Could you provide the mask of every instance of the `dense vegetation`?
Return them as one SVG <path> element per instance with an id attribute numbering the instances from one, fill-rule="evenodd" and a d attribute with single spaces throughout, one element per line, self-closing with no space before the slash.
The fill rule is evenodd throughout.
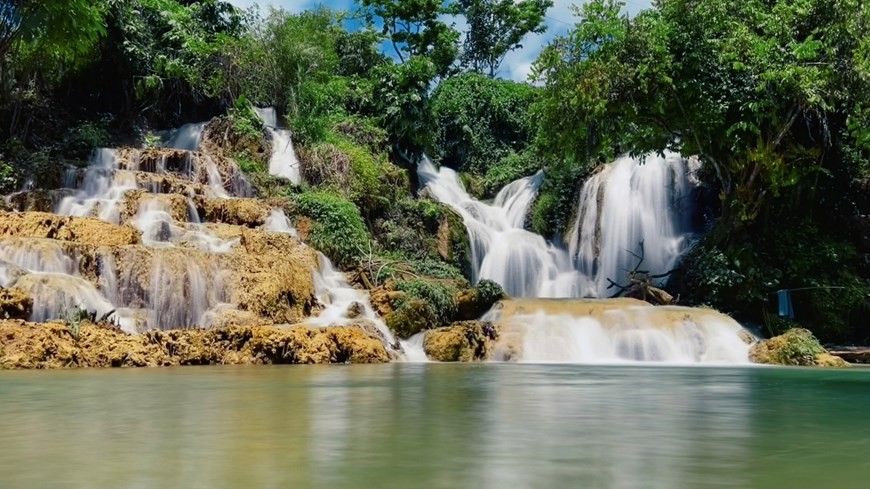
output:
<path id="1" fill-rule="evenodd" d="M 545 169 L 546 179 L 528 221 L 534 231 L 558 239 L 572 218 L 578 189 L 589 171 L 619 154 L 671 150 L 700 157 L 708 195 L 717 196 L 706 234 L 685 258 L 668 285 L 687 303 L 706 303 L 748 319 L 762 321 L 778 288 L 813 288 L 795 295 L 798 320 L 825 341 L 869 341 L 867 218 L 870 207 L 870 12 L 862 0 L 711 1 L 665 0 L 631 18 L 616 0 L 593 0 L 577 10 L 576 26 L 542 52 L 529 84 L 497 78 L 506 54 L 519 46 L 528 32 L 542 32 L 550 0 L 360 0 L 352 13 L 324 9 L 293 14 L 281 10 L 243 11 L 219 0 L 17 0 L 0 6 L 0 190 L 8 194 L 32 176 L 37 186 L 55 186 L 60 163 L 78 164 L 96 146 L 150 143 L 157 129 L 217 117 L 235 133 L 229 150 L 265 195 L 287 197 L 299 216 L 310 218 L 309 240 L 343 267 L 359 269 L 370 287 L 390 282 L 406 297 L 396 306 L 436 326 L 457 315 L 453 288 L 467 278 L 468 246 L 456 214 L 430 200 L 416 197 L 414 165 L 423 153 L 460 171 L 471 193 L 487 198 L 511 180 Z M 305 183 L 297 188 L 264 176 L 263 136 L 251 106 L 274 106 L 295 137 Z M 448 20 L 452 14 L 465 16 L 467 31 L 461 34 Z M 772 333 L 784 327 L 780 321 L 767 321 Z"/>

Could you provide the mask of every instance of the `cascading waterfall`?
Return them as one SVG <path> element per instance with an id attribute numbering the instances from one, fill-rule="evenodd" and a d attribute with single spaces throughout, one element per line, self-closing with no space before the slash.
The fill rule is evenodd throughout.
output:
<path id="1" fill-rule="evenodd" d="M 525 217 L 543 180 L 543 172 L 512 182 L 499 192 L 493 205 L 488 205 L 469 197 L 455 171 L 445 167 L 437 170 L 427 158 L 417 166 L 420 180 L 437 200 L 449 206 L 462 216 L 470 238 L 473 280 L 490 279 L 500 284 L 509 295 L 521 297 L 571 297 L 576 295 L 578 276 L 566 251 L 547 242 L 541 236 L 522 229 Z"/>
<path id="2" fill-rule="evenodd" d="M 438 169 L 426 158 L 418 166 L 420 181 L 436 199 L 454 209 L 462 216 L 470 237 L 473 280 L 488 279 L 498 282 L 509 295 L 516 297 L 605 297 L 609 278 L 620 283 L 635 265 L 643 242 L 644 269 L 664 272 L 673 268 L 681 253 L 688 245 L 689 182 L 686 164 L 679 155 L 669 153 L 662 157 L 650 155 L 641 160 L 623 156 L 584 182 L 568 249 L 549 243 L 540 236 L 522 228 L 543 179 L 542 172 L 510 183 L 497 194 L 493 204 L 488 205 L 469 196 L 455 171 L 448 168 Z"/>
<path id="3" fill-rule="evenodd" d="M 608 286 L 607 278 L 624 283 L 627 270 L 633 270 L 642 252 L 644 270 L 649 270 L 653 273 L 663 273 L 673 269 L 681 253 L 688 247 L 690 231 L 688 223 L 691 210 L 689 174 L 685 159 L 675 153 L 667 153 L 663 156 L 648 155 L 642 161 L 626 156 L 620 157 L 587 180 L 582 188 L 575 220 L 569 240 L 569 254 L 583 277 L 581 296 L 601 297 Z"/>
<path id="4" fill-rule="evenodd" d="M 625 156 L 602 168 L 582 185 L 575 220 L 566 246 L 554 244 L 522 228 L 542 181 L 542 173 L 514 181 L 500 191 L 491 205 L 472 199 L 465 190 L 457 173 L 448 168 L 437 169 L 425 157 L 418 167 L 420 181 L 434 198 L 454 209 L 464 220 L 470 239 L 473 282 L 484 278 L 496 281 L 514 298 L 562 298 L 550 301 L 510 301 L 498 305 L 483 318 L 498 323 L 501 328 L 497 359 L 518 361 L 600 363 L 643 361 L 678 363 L 747 363 L 748 357 L 747 333 L 732 319 L 714 311 L 672 306 L 656 308 L 635 300 L 584 300 L 579 297 L 607 297 L 608 279 L 623 283 L 642 255 L 644 269 L 658 274 L 671 270 L 690 242 L 690 174 L 686 161 L 679 154 L 667 153 L 638 159 Z M 513 311 L 507 315 L 500 309 L 513 302 Z"/>
<path id="5" fill-rule="evenodd" d="M 163 147 L 167 148 L 191 151 L 198 151 L 202 138 L 202 134 L 207 123 L 202 121 L 199 123 L 189 123 L 171 131 L 168 138 Z"/>
<path id="6" fill-rule="evenodd" d="M 296 156 L 291 137 L 291 132 L 287 129 L 278 127 L 277 116 L 275 109 L 271 108 L 255 108 L 255 111 L 263 122 L 264 127 L 269 135 L 272 143 L 272 153 L 269 163 L 269 174 L 275 176 L 287 179 L 297 186 L 301 181 L 299 166 L 299 162 Z"/>
<path id="7" fill-rule="evenodd" d="M 317 326 L 359 324 L 360 319 L 370 323 L 386 345 L 394 346 L 398 344 L 408 360 L 425 360 L 425 355 L 422 351 L 422 345 L 412 342 L 398 341 L 383 321 L 374 310 L 367 293 L 353 287 L 348 283 L 344 273 L 336 269 L 328 257 L 318 251 L 318 269 L 313 271 L 316 300 L 323 306 L 323 310 L 317 316 L 309 318 L 306 323 Z M 298 236 L 297 232 L 281 209 L 274 209 L 262 229 Z"/>

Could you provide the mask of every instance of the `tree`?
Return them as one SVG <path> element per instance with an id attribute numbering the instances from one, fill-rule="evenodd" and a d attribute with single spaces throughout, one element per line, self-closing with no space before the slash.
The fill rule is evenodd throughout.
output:
<path id="1" fill-rule="evenodd" d="M 522 47 L 521 42 L 528 33 L 544 33 L 547 27 L 543 20 L 546 12 L 553 4 L 553 0 L 458 0 L 456 11 L 465 16 L 468 25 L 461 58 L 463 65 L 473 70 L 495 77 L 501 64 L 508 52 Z"/>
<path id="2" fill-rule="evenodd" d="M 862 138 L 868 124 L 866 107 L 870 106 L 870 73 L 866 59 L 870 9 L 860 0 L 807 0 L 788 2 L 717 0 L 704 1 L 680 0 L 663 1 L 632 18 L 621 13 L 622 3 L 612 0 L 595 0 L 578 9 L 579 20 L 574 31 L 547 48 L 535 65 L 535 72 L 547 87 L 538 109 L 542 119 L 540 141 L 553 152 L 566 152 L 579 161 L 623 151 L 640 153 L 670 149 L 702 158 L 722 192 L 723 240 L 733 238 L 735 227 L 756 220 L 770 198 L 808 186 L 840 160 L 838 153 L 843 144 L 868 146 Z"/>
<path id="3" fill-rule="evenodd" d="M 414 56 L 428 57 L 434 65 L 438 76 L 446 76 L 457 57 L 458 49 L 459 32 L 442 20 L 442 16 L 453 12 L 451 8 L 444 5 L 443 0 L 360 0 L 369 23 L 374 23 L 376 16 L 382 25 L 382 31 L 389 39 L 400 62 L 404 63 Z"/>

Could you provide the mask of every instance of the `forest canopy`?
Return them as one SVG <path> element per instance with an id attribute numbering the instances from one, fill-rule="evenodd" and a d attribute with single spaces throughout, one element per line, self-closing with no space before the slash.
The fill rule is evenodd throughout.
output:
<path id="1" fill-rule="evenodd" d="M 361 175 L 348 197 L 371 232 L 397 210 L 388 197 L 391 185 L 414 185 L 414 165 L 424 153 L 460 172 L 471 193 L 488 198 L 509 181 L 543 169 L 547 176 L 528 220 L 529 228 L 558 242 L 570 223 L 580 185 L 594 168 L 625 152 L 637 155 L 668 150 L 699 158 L 710 210 L 705 217 L 705 231 L 668 284 L 687 303 L 704 303 L 758 321 L 773 292 L 783 288 L 820 287 L 801 299 L 806 325 L 827 340 L 870 339 L 861 319 L 868 311 L 867 231 L 857 224 L 870 210 L 870 8 L 862 0 L 659 0 L 632 17 L 617 0 L 591 0 L 576 8 L 572 27 L 543 50 L 528 81 L 500 79 L 506 55 L 521 46 L 529 34 L 544 32 L 551 0 L 361 0 L 348 12 L 321 8 L 296 14 L 277 9 L 243 11 L 220 0 L 13 0 L 0 6 L 0 179 L 6 193 L 19 187 L 26 177 L 61 159 L 83 159 L 96 146 L 142 143 L 152 131 L 230 113 L 251 131 L 250 106 L 274 106 L 304 151 L 323 158 L 340 150 L 351 155 Z M 311 209 L 331 199 L 309 199 Z M 457 29 L 456 16 L 464 17 L 464 31 Z"/>

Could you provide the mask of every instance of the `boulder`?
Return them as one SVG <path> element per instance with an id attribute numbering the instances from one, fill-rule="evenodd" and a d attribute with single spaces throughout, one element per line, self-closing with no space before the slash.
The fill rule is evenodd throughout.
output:
<path id="1" fill-rule="evenodd" d="M 447 362 L 465 362 L 489 360 L 492 355 L 494 342 L 498 337 L 497 327 L 491 323 L 483 321 L 466 321 L 454 323 L 450 326 L 434 329 L 426 332 L 424 338 L 423 345 L 426 355 L 432 360 Z"/>
<path id="2" fill-rule="evenodd" d="M 26 319 L 31 315 L 33 304 L 33 300 L 31 296 L 22 290 L 17 288 L 0 288 L 0 319 Z"/>
<path id="3" fill-rule="evenodd" d="M 810 331 L 802 328 L 793 328 L 778 336 L 758 342 L 751 347 L 749 353 L 750 360 L 755 363 L 766 364 L 798 366 L 845 367 L 849 365 L 841 358 L 830 355 L 821 345 Z"/>

